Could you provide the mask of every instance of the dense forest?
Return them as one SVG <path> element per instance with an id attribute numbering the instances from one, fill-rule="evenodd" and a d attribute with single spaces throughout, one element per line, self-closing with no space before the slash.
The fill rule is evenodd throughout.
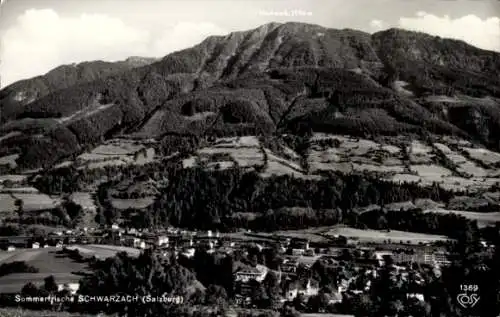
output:
<path id="1" fill-rule="evenodd" d="M 260 177 L 257 172 L 248 172 L 240 168 L 217 171 L 208 171 L 200 168 L 188 169 L 180 169 L 174 165 L 165 169 L 162 176 L 169 180 L 165 186 L 161 188 L 155 203 L 144 212 L 125 211 L 124 214 L 135 214 L 128 224 L 140 227 L 172 225 L 182 227 L 203 229 L 216 228 L 223 231 L 239 227 L 258 228 L 272 230 L 283 228 L 307 227 L 325 221 L 332 224 L 347 221 L 349 212 L 356 207 L 374 204 L 381 205 L 420 198 L 427 198 L 446 202 L 454 195 L 436 186 L 425 188 L 412 184 L 397 184 L 361 175 L 326 174 L 319 180 L 298 179 L 290 175 L 276 176 L 264 179 Z M 111 223 L 120 217 L 119 210 L 110 210 L 106 202 L 108 198 L 108 189 L 117 181 L 112 181 L 101 185 L 98 191 L 98 197 L 103 206 L 107 206 L 105 223 Z M 290 220 L 280 216 L 280 208 L 299 207 L 313 209 L 312 213 L 295 216 L 292 211 L 288 216 Z M 252 213 L 257 217 L 250 221 L 238 216 Z M 153 179 L 159 175 L 157 170 L 148 175 Z"/>
<path id="2" fill-rule="evenodd" d="M 160 163 L 155 163 L 133 168 L 114 167 L 92 170 L 79 170 L 64 168 L 50 171 L 37 178 L 36 187 L 47 193 L 69 193 L 80 190 L 85 185 L 103 177 L 108 180 L 99 186 L 96 197 L 100 206 L 97 221 L 103 225 L 119 221 L 124 225 L 139 228 L 170 225 L 195 229 L 215 229 L 229 231 L 239 228 L 257 229 L 270 231 L 282 229 L 298 229 L 321 225 L 347 224 L 361 228 L 409 230 L 453 236 L 455 229 L 464 227 L 467 222 L 464 218 L 454 215 L 438 215 L 417 210 L 387 212 L 383 210 L 383 206 L 391 203 L 426 198 L 445 203 L 460 193 L 447 191 L 436 185 L 425 187 L 414 184 L 397 184 L 364 174 L 323 173 L 321 179 L 303 179 L 287 175 L 262 178 L 257 171 L 251 171 L 241 168 L 221 170 L 206 170 L 202 168 L 183 169 L 176 160 Z M 142 181 L 151 180 L 161 183 L 154 194 L 154 203 L 143 210 L 117 210 L 110 202 L 110 192 L 124 180 Z M 180 142 L 176 137 L 164 144 L 166 153 L 174 149 L 189 148 L 200 141 L 194 138 Z M 380 205 L 382 209 L 360 214 L 356 210 L 367 205 Z M 79 209 L 67 203 L 63 208 L 73 218 L 78 217 Z M 285 140 L 300 151 L 303 144 L 302 139 L 296 137 Z M 120 194 L 122 198 L 133 198 Z"/>

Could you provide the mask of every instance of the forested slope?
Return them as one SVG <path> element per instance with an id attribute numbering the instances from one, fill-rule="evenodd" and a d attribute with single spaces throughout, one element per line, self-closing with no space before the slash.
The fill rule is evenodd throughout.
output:
<path id="1" fill-rule="evenodd" d="M 371 34 L 348 29 L 338 30 L 300 23 L 271 23 L 252 30 L 211 37 L 194 47 L 173 53 L 152 64 L 105 76 L 82 75 L 86 82 L 68 87 L 57 84 L 58 74 L 50 85 L 62 88 L 37 99 L 6 117 L 8 121 L 0 129 L 2 135 L 16 131 L 16 137 L 1 140 L 2 154 L 20 153 L 19 165 L 26 167 L 48 166 L 56 161 L 99 143 L 103 139 L 125 133 L 148 138 L 173 133 L 208 135 L 299 133 L 310 131 L 336 132 L 357 135 L 393 135 L 402 133 L 459 135 L 498 149 L 500 80 L 500 58 L 498 53 L 481 50 L 459 41 L 438 38 L 425 34 L 394 29 Z M 97 67 L 97 73 L 113 73 L 112 66 Z M 35 156 L 51 147 L 58 149 L 50 155 Z M 2 96 L 10 96 L 10 87 L 1 91 Z M 432 100 L 433 96 L 442 96 L 442 101 Z M 1 106 L 7 105 L 4 97 Z M 65 138 L 55 137 L 64 133 Z"/>

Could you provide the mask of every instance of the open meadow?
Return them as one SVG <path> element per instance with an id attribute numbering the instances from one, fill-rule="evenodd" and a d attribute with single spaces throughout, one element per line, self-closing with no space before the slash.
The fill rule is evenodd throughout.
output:
<path id="1" fill-rule="evenodd" d="M 22 261 L 28 265 L 37 268 L 39 273 L 16 273 L 0 277 L 0 293 L 7 293 L 18 292 L 26 283 L 31 282 L 42 285 L 45 277 L 53 275 L 58 283 L 74 283 L 79 281 L 82 276 L 81 274 L 89 271 L 88 265 L 84 262 L 77 261 L 72 259 L 60 249 L 53 247 L 48 248 L 32 249 L 18 249 L 10 252 L 4 251 L 0 251 L 0 264 Z M 114 256 L 119 252 L 127 252 L 129 255 L 136 256 L 140 254 L 140 250 L 131 248 L 108 245 L 76 245 L 67 248 L 70 249 L 77 249 L 82 255 L 90 257 L 95 256 L 96 258 L 103 259 Z"/>
<path id="2" fill-rule="evenodd" d="M 402 241 L 406 243 L 410 242 L 411 244 L 430 243 L 438 241 L 447 241 L 449 238 L 439 235 L 417 233 L 404 231 L 391 230 L 389 231 L 385 230 L 357 229 L 343 226 L 339 226 L 326 231 L 325 235 L 333 237 L 341 236 L 367 243 L 371 242 L 376 243 L 380 243 L 384 241 L 398 242 Z"/>

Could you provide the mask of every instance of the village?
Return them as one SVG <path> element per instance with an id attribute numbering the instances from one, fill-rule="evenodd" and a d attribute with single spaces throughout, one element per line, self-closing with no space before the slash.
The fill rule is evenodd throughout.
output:
<path id="1" fill-rule="evenodd" d="M 276 264 L 270 267 L 256 260 L 233 269 L 234 297 L 232 302 L 235 307 L 255 308 L 252 298 L 253 287 L 262 283 L 271 272 L 277 277 L 280 291 L 280 300 L 282 304 L 299 300 L 303 303 L 303 310 L 308 311 L 308 299 L 327 294 L 327 307 L 341 304 L 344 296 L 367 293 L 380 271 L 389 265 L 395 278 L 402 284 L 408 284 L 406 296 L 424 302 L 424 296 L 419 290 L 423 288 L 425 281 L 415 267 L 426 267 L 439 274 L 440 268 L 451 263 L 444 243 L 428 241 L 410 245 L 402 241 L 394 242 L 366 243 L 341 236 L 330 237 L 324 240 L 282 236 L 275 234 L 261 234 L 248 231 L 235 234 L 209 231 L 198 232 L 171 228 L 157 231 L 145 229 L 141 230 L 122 228 L 115 224 L 106 229 L 90 229 L 55 231 L 45 237 L 10 237 L 1 239 L 4 250 L 2 254 L 3 263 L 11 261 L 6 254 L 41 249 L 69 252 L 77 250 L 82 256 L 101 258 L 111 257 L 118 252 L 123 251 L 136 256 L 148 248 L 166 257 L 173 256 L 188 259 L 193 258 L 199 250 L 224 257 L 238 252 L 248 257 L 249 252 L 259 253 L 274 252 L 277 260 Z M 74 295 L 78 290 L 78 277 L 61 274 L 53 274 L 58 281 L 60 289 L 67 289 Z M 3 294 L 20 292 L 23 284 L 13 282 L 11 287 L 6 286 L 20 274 L 10 274 L 0 278 L 0 290 Z M 322 285 L 313 271 L 318 271 L 319 266 L 326 272 L 337 272 L 333 288 Z M 40 273 L 23 273 L 22 281 L 29 280 L 42 285 L 46 276 Z M 326 307 L 321 307 L 319 312 L 325 312 Z"/>

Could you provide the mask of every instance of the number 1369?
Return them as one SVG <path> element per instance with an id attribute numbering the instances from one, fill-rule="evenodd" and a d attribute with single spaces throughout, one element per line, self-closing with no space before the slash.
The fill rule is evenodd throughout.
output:
<path id="1" fill-rule="evenodd" d="M 478 285 L 474 284 L 462 284 L 460 285 L 460 289 L 461 291 L 472 292 L 477 292 L 479 289 Z"/>

